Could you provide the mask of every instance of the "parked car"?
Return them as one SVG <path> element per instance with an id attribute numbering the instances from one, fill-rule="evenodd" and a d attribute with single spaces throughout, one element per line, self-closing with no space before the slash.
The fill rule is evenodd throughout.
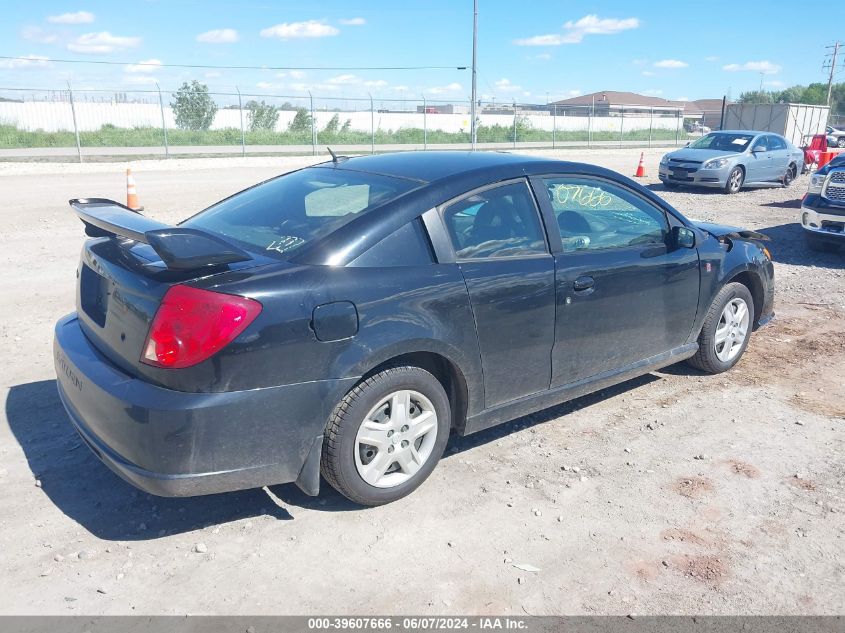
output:
<path id="1" fill-rule="evenodd" d="M 59 393 L 77 431 L 104 462 L 134 485 L 157 495 L 197 495 L 294 481 L 308 494 L 318 494 L 320 475 L 352 501 L 371 506 L 389 502 L 411 493 L 434 470 L 451 433 L 466 435 L 680 361 L 712 374 L 732 368 L 743 354 L 753 330 L 773 317 L 773 265 L 759 233 L 690 221 L 651 191 L 616 173 L 590 165 L 499 153 L 409 152 L 335 160 L 274 178 L 225 199 L 176 226 L 165 225 L 105 199 L 71 200 L 89 235 L 79 262 L 76 311 L 56 323 L 54 351 Z"/>
<path id="2" fill-rule="evenodd" d="M 813 250 L 821 251 L 836 250 L 845 245 L 845 153 L 835 158 L 810 176 L 808 191 L 802 201 L 800 218 L 807 245 Z"/>
<path id="3" fill-rule="evenodd" d="M 828 146 L 834 147 L 845 148 L 845 131 L 831 126 L 827 126 L 825 131 L 827 138 Z"/>
<path id="4" fill-rule="evenodd" d="M 666 154 L 660 162 L 659 179 L 668 188 L 684 185 L 689 186 L 722 188 L 726 193 L 737 193 L 743 186 L 779 183 L 787 187 L 803 169 L 804 154 L 783 137 L 774 133 L 750 131 L 715 131 L 691 143 L 686 147 Z"/>

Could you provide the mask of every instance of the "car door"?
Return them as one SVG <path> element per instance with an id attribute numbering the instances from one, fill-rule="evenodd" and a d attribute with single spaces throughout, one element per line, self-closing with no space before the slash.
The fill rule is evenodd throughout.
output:
<path id="1" fill-rule="evenodd" d="M 776 134 L 768 135 L 768 144 L 771 156 L 772 171 L 769 180 L 775 180 L 780 179 L 786 172 L 790 159 L 790 152 L 784 139 Z"/>
<path id="2" fill-rule="evenodd" d="M 474 191 L 444 206 L 441 212 L 459 266 L 466 283 L 475 322 L 482 364 L 486 408 L 549 389 L 551 371 L 550 355 L 554 340 L 555 298 L 555 264 L 548 248 L 538 209 L 526 179 L 517 179 Z"/>
<path id="3" fill-rule="evenodd" d="M 759 135 L 753 142 L 749 151 L 749 156 L 746 166 L 746 171 L 745 182 L 764 182 L 774 179 L 774 175 L 773 154 L 770 150 L 769 143 L 769 135 Z"/>
<path id="4" fill-rule="evenodd" d="M 679 220 L 625 184 L 603 178 L 577 175 L 558 175 L 532 179 L 532 184 L 547 215 L 547 225 L 556 224 L 561 242 L 555 257 L 557 314 L 552 362 L 551 388 L 616 370 L 683 345 L 688 339 L 698 306 L 699 290 L 699 260 L 696 248 L 672 247 L 671 227 L 681 224 Z"/>

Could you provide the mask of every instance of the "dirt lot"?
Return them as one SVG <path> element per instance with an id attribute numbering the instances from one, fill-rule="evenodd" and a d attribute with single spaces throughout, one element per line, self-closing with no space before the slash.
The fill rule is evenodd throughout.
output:
<path id="1" fill-rule="evenodd" d="M 74 271 L 84 234 L 65 203 L 72 196 L 123 197 L 121 165 L 0 165 L 0 262 L 6 273 L 0 279 L 0 337 L 4 350 L 0 379 L 5 404 L 0 433 L 0 613 L 63 614 L 509 613 L 514 614 L 833 614 L 845 612 L 845 379 L 845 254 L 813 254 L 804 247 L 796 220 L 798 200 L 808 185 L 804 176 L 790 188 L 749 191 L 730 197 L 718 193 L 664 192 L 655 179 L 660 151 L 646 151 L 647 182 L 690 217 L 742 225 L 769 234 L 777 271 L 777 321 L 756 334 L 744 359 L 731 373 L 711 378 L 679 365 L 468 438 L 453 438 L 448 454 L 427 483 L 409 498 L 386 507 L 361 511 L 327 488 L 314 500 L 290 485 L 195 499 L 160 499 L 137 492 L 106 469 L 74 434 L 57 398 L 51 352 L 52 323 L 73 309 Z M 219 198 L 308 159 L 259 158 L 134 163 L 141 200 L 151 216 L 171 222 Z M 556 154 L 633 173 L 639 152 L 632 150 L 569 151 Z"/>

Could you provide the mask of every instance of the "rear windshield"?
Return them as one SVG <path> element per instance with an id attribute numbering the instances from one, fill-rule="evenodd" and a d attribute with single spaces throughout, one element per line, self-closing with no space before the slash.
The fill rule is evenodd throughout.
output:
<path id="1" fill-rule="evenodd" d="M 284 175 L 246 190 L 218 203 L 187 220 L 181 225 L 215 233 L 248 250 L 257 251 L 283 259 L 310 242 L 323 237 L 372 209 L 389 202 L 420 184 L 412 181 L 367 173 L 323 168 L 309 168 Z"/>
<path id="2" fill-rule="evenodd" d="M 733 152 L 743 152 L 755 135 L 744 134 L 724 133 L 710 133 L 692 143 L 689 147 L 693 149 L 706 149 Z"/>

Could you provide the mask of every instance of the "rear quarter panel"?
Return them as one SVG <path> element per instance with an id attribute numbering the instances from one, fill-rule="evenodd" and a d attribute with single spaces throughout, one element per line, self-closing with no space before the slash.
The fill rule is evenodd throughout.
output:
<path id="1" fill-rule="evenodd" d="M 207 362 L 206 374 L 200 368 L 194 374 L 212 382 L 214 391 L 238 390 L 318 380 L 361 376 L 382 363 L 403 354 L 424 351 L 442 355 L 461 371 L 468 387 L 468 409 L 473 412 L 483 401 L 480 358 L 475 327 L 464 281 L 456 264 L 433 264 L 416 267 L 367 268 L 305 265 L 269 271 L 216 276 L 207 280 L 204 287 L 243 295 L 259 300 L 264 307 L 260 316 L 236 341 Z M 358 316 L 358 332 L 353 336 L 333 341 L 318 341 L 312 326 L 313 309 L 329 302 L 353 302 Z"/>

